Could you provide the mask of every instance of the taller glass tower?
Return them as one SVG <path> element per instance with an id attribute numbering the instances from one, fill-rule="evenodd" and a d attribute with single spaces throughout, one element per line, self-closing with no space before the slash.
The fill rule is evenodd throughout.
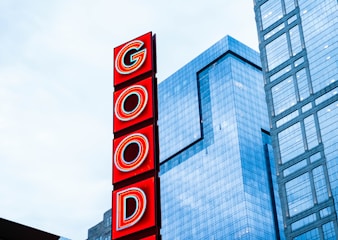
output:
<path id="1" fill-rule="evenodd" d="M 265 88 L 270 120 L 271 134 L 277 166 L 278 182 L 281 199 L 287 239 L 338 239 L 337 219 L 338 209 L 338 76 L 338 7 L 337 0 L 254 0 L 257 26 L 260 44 L 261 58 L 265 81 Z"/>
<path id="2" fill-rule="evenodd" d="M 280 206 L 277 196 L 275 175 L 270 175 L 270 172 L 275 173 L 269 133 L 266 131 L 269 127 L 259 54 L 231 37 L 225 37 L 160 84 L 158 88 L 159 98 L 159 128 L 161 165 L 160 169 L 162 216 L 162 226 L 161 233 L 164 240 L 187 239 L 199 240 L 214 239 L 280 239 L 279 225 L 283 229 L 278 217 L 282 215 L 278 210 Z"/>

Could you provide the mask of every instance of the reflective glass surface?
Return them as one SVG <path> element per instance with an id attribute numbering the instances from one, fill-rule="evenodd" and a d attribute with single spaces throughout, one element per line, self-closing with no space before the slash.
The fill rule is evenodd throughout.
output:
<path id="1" fill-rule="evenodd" d="M 263 80 L 257 53 L 230 37 L 226 37 L 217 43 L 159 85 L 159 93 L 165 93 L 172 97 L 169 104 L 163 99 L 159 101 L 159 122 L 161 155 L 165 148 L 170 148 L 174 144 L 178 145 L 172 152 L 161 157 L 160 175 L 161 183 L 162 227 L 161 232 L 163 239 L 275 239 L 279 234 L 278 225 L 283 229 L 279 199 L 270 136 L 261 131 L 269 128 L 263 85 Z M 174 93 L 175 88 L 183 89 L 183 83 L 191 87 L 189 91 Z M 175 140 L 174 135 L 187 137 L 190 142 L 182 143 L 180 139 Z M 174 116 L 176 124 L 166 122 L 167 116 Z M 175 103 L 174 115 L 166 106 Z M 190 127 L 189 134 L 184 127 Z M 195 134 L 201 138 L 194 139 Z M 171 134 L 173 138 L 165 136 Z"/>
<path id="2" fill-rule="evenodd" d="M 200 115 L 197 86 L 197 82 L 191 79 L 193 77 L 183 73 L 194 71 L 187 66 L 184 71 L 175 74 L 159 85 L 158 90 L 158 95 L 159 117 L 158 124 L 161 126 L 159 130 L 160 144 L 160 160 L 161 162 L 180 151 L 195 141 L 201 138 Z"/>
<path id="3" fill-rule="evenodd" d="M 262 65 L 265 72 L 265 87 L 271 126 L 271 136 L 274 143 L 274 155 L 277 162 L 277 167 L 279 186 L 287 239 L 338 239 L 337 215 L 338 203 L 338 87 L 337 79 L 338 73 L 338 0 L 255 0 L 255 8 L 260 42 Z"/>
<path id="4" fill-rule="evenodd" d="M 286 37 L 287 37 L 285 33 L 280 36 L 268 44 L 266 47 L 267 56 L 268 68 L 270 70 L 274 69 L 275 67 L 289 59 L 289 55 Z"/>
<path id="5" fill-rule="evenodd" d="M 337 42 L 338 34 L 338 4 L 336 0 L 324 0 L 318 1 L 310 0 L 298 0 L 299 4 L 300 17 L 301 17 L 305 45 L 307 50 L 309 65 L 309 69 L 311 73 L 312 84 L 315 92 L 327 86 L 333 82 L 338 80 L 338 69 L 337 65 L 338 57 L 338 40 Z"/>
<path id="6" fill-rule="evenodd" d="M 261 6 L 262 18 L 261 17 L 262 24 L 262 28 L 265 29 L 271 25 L 282 17 L 282 8 L 281 1 L 279 0 L 269 0 Z"/>

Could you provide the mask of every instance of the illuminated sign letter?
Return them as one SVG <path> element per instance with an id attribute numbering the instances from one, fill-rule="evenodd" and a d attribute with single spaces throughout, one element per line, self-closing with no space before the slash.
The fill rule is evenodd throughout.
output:
<path id="1" fill-rule="evenodd" d="M 141 49 L 142 48 L 144 44 L 141 40 L 135 40 L 125 45 L 119 52 L 116 57 L 115 64 L 116 70 L 121 74 L 129 74 L 139 69 L 145 61 L 147 53 L 147 48 Z"/>
<path id="2" fill-rule="evenodd" d="M 149 143 L 147 138 L 143 134 L 139 134 L 135 133 L 137 134 L 132 134 L 126 137 L 120 142 L 115 151 L 114 158 L 114 163 L 116 168 L 122 172 L 129 172 L 139 167 L 143 163 L 147 156 L 149 151 Z"/>
<path id="3" fill-rule="evenodd" d="M 143 121 L 151 119 L 154 117 L 154 106 L 153 101 L 154 95 L 153 82 L 152 84 L 153 79 L 150 77 L 143 79 L 132 85 L 126 86 L 114 92 L 114 110 L 113 114 L 114 120 L 113 125 L 115 133 L 127 128 L 131 126 L 137 126 L 137 124 Z"/>
<path id="4" fill-rule="evenodd" d="M 117 199 L 116 198 L 117 203 L 117 207 L 119 210 L 115 213 L 117 214 L 116 219 L 117 219 L 116 224 L 117 224 L 116 228 L 118 232 L 119 231 L 130 227 L 134 225 L 139 222 L 143 215 L 145 211 L 146 207 L 146 196 L 144 192 L 139 188 L 133 187 L 135 188 L 129 188 L 125 190 L 116 193 Z"/>
<path id="5" fill-rule="evenodd" d="M 152 125 L 144 127 L 116 138 L 113 141 L 113 157 L 112 161 L 113 169 L 113 184 L 121 182 L 135 177 L 148 171 L 153 171 L 155 167 L 155 162 L 154 129 Z"/>
<path id="6" fill-rule="evenodd" d="M 115 116 L 121 121 L 129 121 L 135 118 L 140 115 L 146 106 L 147 105 L 148 97 L 148 93 L 145 87 L 144 87 L 140 85 L 132 85 L 123 91 L 118 97 L 115 104 Z"/>

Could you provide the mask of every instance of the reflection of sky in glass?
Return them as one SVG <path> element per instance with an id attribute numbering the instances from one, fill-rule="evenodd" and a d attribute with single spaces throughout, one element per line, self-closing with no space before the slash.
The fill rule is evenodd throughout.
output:
<path id="1" fill-rule="evenodd" d="M 231 38 L 224 38 L 169 78 L 159 85 L 159 120 L 161 160 L 171 157 L 168 161 L 162 163 L 160 172 L 161 186 L 162 226 L 161 232 L 164 239 L 224 239 L 225 235 L 231 239 L 255 238 L 270 239 L 276 238 L 272 210 L 271 193 L 269 188 L 266 162 L 268 158 L 273 158 L 271 154 L 265 155 L 263 144 L 261 128 L 268 129 L 268 122 L 262 76 L 260 69 L 237 57 L 236 53 L 259 65 L 258 54 Z M 228 49 L 234 53 L 224 54 Z"/>
<path id="2" fill-rule="evenodd" d="M 336 0 L 324 0 L 320 1 L 310 0 L 277 0 L 271 0 L 263 2 L 257 1 L 257 17 L 261 18 L 258 24 L 263 59 L 266 78 L 267 98 L 271 115 L 272 137 L 275 143 L 275 154 L 278 158 L 279 168 L 281 172 L 279 179 L 281 186 L 281 193 L 284 209 L 288 238 L 297 239 L 324 239 L 337 239 L 337 220 L 336 215 L 338 211 L 338 182 L 337 178 L 338 166 L 337 162 L 338 150 L 337 103 L 338 97 L 337 90 L 338 84 L 337 79 L 338 71 L 337 64 L 338 48 L 337 33 L 338 5 Z M 319 214 L 327 208 L 326 218 L 334 219 L 335 223 L 329 222 L 324 224 L 323 217 L 319 218 Z M 276 16 L 278 11 L 283 11 L 282 19 Z M 281 2 L 284 7 L 278 6 Z M 333 199 L 329 197 L 332 192 Z M 310 227 L 312 221 L 314 225 Z"/>
<path id="3" fill-rule="evenodd" d="M 159 100 L 159 118 L 158 125 L 159 123 L 160 146 L 160 159 L 162 161 L 184 148 L 201 137 L 199 105 L 198 100 L 197 81 L 193 79 L 196 76 L 186 76 L 181 71 L 161 83 L 158 88 Z"/>

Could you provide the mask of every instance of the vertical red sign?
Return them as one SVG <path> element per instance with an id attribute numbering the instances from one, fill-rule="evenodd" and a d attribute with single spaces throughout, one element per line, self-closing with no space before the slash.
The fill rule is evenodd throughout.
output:
<path id="1" fill-rule="evenodd" d="M 155 36 L 150 32 L 114 48 L 114 66 L 113 129 L 114 137 L 112 145 L 113 149 L 112 169 L 113 175 L 112 180 L 114 188 L 112 195 L 112 240 L 119 240 L 160 239 L 160 224 L 159 179 L 158 175 L 159 163 L 159 152 L 157 118 L 157 94 L 156 63 Z"/>

